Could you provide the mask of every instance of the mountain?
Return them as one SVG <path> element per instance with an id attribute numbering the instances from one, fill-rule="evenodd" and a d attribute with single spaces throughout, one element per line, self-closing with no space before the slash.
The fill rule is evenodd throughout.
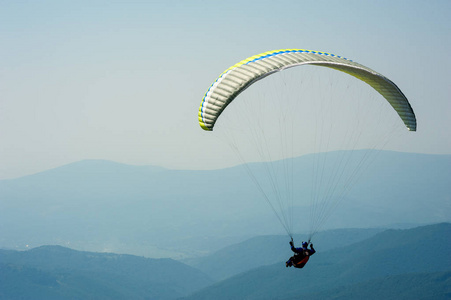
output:
<path id="1" fill-rule="evenodd" d="M 239 211 L 238 199 L 231 192 L 221 193 L 216 202 L 212 200 L 218 192 L 208 185 L 209 181 L 219 182 L 231 177 L 236 179 L 239 169 L 219 171 L 186 171 L 168 170 L 159 168 L 130 166 L 107 161 L 90 160 L 75 163 L 33 175 L 17 179 L 0 181 L 0 228 L 5 229 L 0 236 L 0 245 L 4 247 L 24 249 L 24 246 L 34 247 L 44 244 L 57 244 L 77 249 L 137 254 L 152 257 L 179 257 L 190 253 L 190 248 L 200 248 L 191 252 L 208 251 L 205 245 L 215 245 L 216 235 L 221 237 L 220 248 L 227 239 L 232 243 L 238 239 L 229 236 L 240 228 L 233 221 L 244 220 Z M 193 232 L 210 242 L 196 246 L 197 241 L 191 242 Z M 210 197 L 201 197 L 202 185 L 206 185 L 205 191 Z M 221 211 L 217 209 L 221 205 L 232 207 L 227 211 Z M 249 201 L 248 208 L 254 204 L 257 208 L 262 206 Z M 243 197 L 250 193 L 242 192 Z"/>
<path id="2" fill-rule="evenodd" d="M 187 299 L 296 299 L 300 297 L 310 299 L 362 299 L 374 299 L 389 295 L 391 299 L 418 299 L 422 298 L 448 299 L 451 294 L 450 278 L 451 264 L 451 239 L 451 223 L 442 223 L 405 230 L 387 230 L 377 234 L 370 238 L 351 245 L 329 251 L 322 252 L 320 244 L 314 245 L 318 251 L 310 260 L 304 269 L 285 268 L 283 261 L 273 265 L 260 267 L 233 277 L 215 284 L 195 293 Z"/>
<path id="3" fill-rule="evenodd" d="M 390 276 L 361 283 L 353 284 L 323 292 L 308 294 L 309 300 L 338 299 L 360 300 L 361 299 L 373 300 L 384 299 L 392 300 L 407 299 L 416 299 L 420 300 L 433 299 L 437 300 L 442 299 L 451 299 L 451 270 L 445 272 L 423 273 L 416 273 Z M 290 299 L 300 299 L 297 296 Z"/>
<path id="4" fill-rule="evenodd" d="M 184 262 L 202 271 L 211 277 L 219 281 L 238 274 L 258 267 L 272 264 L 287 260 L 292 254 L 288 241 L 290 239 L 286 236 L 260 236 L 249 239 L 243 242 L 228 246 L 207 256 L 190 259 L 185 259 Z M 385 229 L 338 229 L 318 233 L 314 240 L 315 245 L 323 251 L 343 247 L 366 239 L 384 230 Z M 300 247 L 301 241 L 307 240 L 307 235 L 295 235 L 294 239 Z"/>
<path id="5" fill-rule="evenodd" d="M 174 170 L 145 166 L 131 166 L 107 161 L 87 160 L 21 178 L 0 181 L 0 247 L 12 249 L 26 249 L 48 244 L 60 245 L 86 251 L 125 253 L 157 258 L 168 257 L 180 259 L 205 255 L 257 235 L 281 234 L 282 227 L 241 166 L 226 169 L 202 171 Z M 364 176 L 336 209 L 329 219 L 325 229 L 387 227 L 394 223 L 424 224 L 451 221 L 451 155 L 430 155 L 382 151 Z M 309 170 L 316 155 L 306 155 L 293 160 L 297 191 L 302 199 L 310 197 L 311 191 Z M 304 232 L 304 221 L 308 220 L 310 207 L 301 201 L 291 210 L 301 224 L 296 224 L 297 233 Z M 339 159 L 337 153 L 327 153 L 329 160 Z M 256 162 L 251 167 L 257 170 L 264 167 Z"/>
<path id="6" fill-rule="evenodd" d="M 0 299 L 187 299 L 276 299 L 287 300 L 303 298 L 316 299 L 449 299 L 451 295 L 451 242 L 449 238 L 451 231 L 451 223 L 442 223 L 410 229 L 398 230 L 363 230 L 351 229 L 330 231 L 317 238 L 316 252 L 304 269 L 285 268 L 283 260 L 271 265 L 261 265 L 260 259 L 275 258 L 275 254 L 255 252 L 252 260 L 244 261 L 255 268 L 221 281 L 214 281 L 201 271 L 171 259 L 152 259 L 128 255 L 105 253 L 82 252 L 59 246 L 44 246 L 25 251 L 0 250 Z M 248 246 L 263 249 L 279 237 L 270 236 L 253 238 L 246 243 L 235 244 L 236 252 L 224 249 L 224 254 L 228 253 L 230 262 L 241 259 L 240 253 L 246 253 Z M 224 264 L 220 263 L 217 270 L 223 273 Z"/>
<path id="7" fill-rule="evenodd" d="M 26 251 L 0 250 L 0 299 L 175 299 L 212 283 L 211 279 L 200 271 L 171 259 L 151 259 L 127 255 L 104 253 L 81 252 L 58 246 L 44 246 Z"/>

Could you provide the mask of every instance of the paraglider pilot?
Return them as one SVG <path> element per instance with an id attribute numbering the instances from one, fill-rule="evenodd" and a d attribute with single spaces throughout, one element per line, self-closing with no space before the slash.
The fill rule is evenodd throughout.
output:
<path id="1" fill-rule="evenodd" d="M 308 261 L 310 256 L 314 254 L 316 252 L 313 247 L 313 244 L 310 243 L 310 249 L 308 249 L 308 242 L 303 242 L 301 248 L 296 248 L 294 247 L 293 238 L 289 243 L 291 247 L 291 250 L 295 253 L 286 263 L 286 267 L 290 267 L 293 266 L 296 268 L 303 268 Z"/>

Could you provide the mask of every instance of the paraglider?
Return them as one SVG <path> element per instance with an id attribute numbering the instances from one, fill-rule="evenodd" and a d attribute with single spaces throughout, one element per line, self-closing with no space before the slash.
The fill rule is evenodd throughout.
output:
<path id="1" fill-rule="evenodd" d="M 268 101 L 272 106 L 286 110 L 278 117 L 271 111 L 270 118 L 257 121 L 257 127 L 246 122 L 261 112 L 260 99 L 251 103 L 246 109 L 237 97 L 264 78 L 270 78 L 277 73 L 285 73 L 285 69 L 295 69 L 306 65 L 324 67 L 345 73 L 367 84 L 381 96 L 383 101 L 376 100 L 382 106 L 391 108 L 391 112 L 396 112 L 396 122 L 402 121 L 409 131 L 416 131 L 417 125 L 415 114 L 407 98 L 396 84 L 381 74 L 365 66 L 343 57 L 324 52 L 301 49 L 281 49 L 258 54 L 241 61 L 225 70 L 210 86 L 202 99 L 198 112 L 199 127 L 207 131 L 213 131 L 218 121 L 232 103 L 238 102 L 233 109 L 241 114 L 235 123 L 224 121 L 223 125 L 233 125 L 240 133 L 249 131 L 249 138 L 243 139 L 256 144 L 253 161 L 258 157 L 270 165 L 256 171 L 244 157 L 243 153 L 247 148 L 239 146 L 234 137 L 230 140 L 230 145 L 244 163 L 247 172 L 292 240 L 293 221 L 296 217 L 293 211 L 295 201 L 305 201 L 305 195 L 297 196 L 294 191 L 300 181 L 293 178 L 298 171 L 292 161 L 297 152 L 295 150 L 299 140 L 306 141 L 308 136 L 313 135 L 315 141 L 320 140 L 321 145 L 330 145 L 329 140 L 335 137 L 329 130 L 341 127 L 350 118 L 324 126 L 316 115 L 312 119 L 318 124 L 316 130 L 306 126 L 297 126 L 296 121 L 301 118 L 298 113 L 293 114 L 294 123 L 289 123 L 286 112 L 295 111 L 297 94 L 291 95 L 286 99 L 278 95 L 285 87 L 276 90 L 276 96 Z M 311 220 L 312 224 L 309 233 L 308 242 L 313 236 L 322 227 L 339 203 L 351 189 L 365 168 L 365 163 L 369 161 L 367 152 L 363 153 L 356 151 L 356 160 L 347 156 L 347 152 L 332 165 L 327 165 L 327 150 L 319 147 L 313 152 L 318 154 L 312 172 Z M 295 248 L 291 240 L 292 251 L 298 254 L 286 262 L 287 266 L 303 267 L 315 250 L 310 243 L 311 248 Z M 356 146 L 362 132 L 348 132 L 337 139 L 348 141 L 341 147 L 344 149 L 361 149 Z M 364 96 L 356 105 L 354 116 L 358 119 L 360 107 L 366 107 Z M 366 127 L 359 123 L 349 126 L 352 130 L 364 131 Z M 276 155 L 266 154 L 278 146 L 284 149 Z M 361 118 L 367 119 L 384 114 L 370 111 L 368 115 Z M 332 109 L 325 118 L 329 121 L 330 117 L 341 113 Z M 385 140 L 370 146 L 370 150 L 376 149 L 378 145 L 385 144 Z M 345 101 L 339 102 L 335 101 L 334 105 L 346 106 Z M 296 126 L 301 128 L 298 132 L 289 131 Z M 262 172 L 267 172 L 265 180 L 260 179 Z M 321 110 L 330 106 L 329 104 L 320 104 Z M 266 131 L 261 124 L 271 124 Z M 308 119 L 314 112 L 305 112 Z M 326 137 L 321 141 L 320 133 Z M 274 141 L 274 145 L 269 145 L 269 141 Z M 276 174 L 279 168 L 284 170 Z M 388 129 L 389 136 L 393 129 Z M 347 167 L 350 171 L 344 172 Z M 290 162 L 285 166 L 286 161 Z"/>
<path id="2" fill-rule="evenodd" d="M 293 240 L 292 239 L 289 243 L 291 247 L 291 249 L 295 254 L 294 256 L 290 257 L 290 258 L 286 263 L 286 267 L 290 267 L 294 266 L 296 268 L 303 268 L 306 264 L 311 256 L 316 253 L 315 249 L 313 248 L 313 244 L 310 243 L 310 249 L 308 249 L 309 242 L 302 242 L 302 247 L 298 248 L 296 248 L 295 249 Z"/>

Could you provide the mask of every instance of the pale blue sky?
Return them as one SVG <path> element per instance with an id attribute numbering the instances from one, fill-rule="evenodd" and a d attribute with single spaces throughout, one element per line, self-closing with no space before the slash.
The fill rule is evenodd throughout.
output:
<path id="1" fill-rule="evenodd" d="M 41 171 L 83 159 L 106 159 L 129 164 L 152 165 L 181 169 L 225 167 L 233 162 L 210 154 L 222 150 L 220 145 L 212 145 L 198 125 L 197 110 L 206 89 L 224 69 L 245 58 L 261 52 L 282 48 L 305 48 L 342 55 L 382 73 L 398 85 L 411 102 L 418 119 L 418 131 L 401 145 L 392 145 L 389 149 L 412 152 L 451 154 L 451 136 L 447 129 L 451 127 L 451 73 L 451 1 L 445 1 L 141 1 L 56 1 L 0 1 L 0 179 L 12 178 Z"/>

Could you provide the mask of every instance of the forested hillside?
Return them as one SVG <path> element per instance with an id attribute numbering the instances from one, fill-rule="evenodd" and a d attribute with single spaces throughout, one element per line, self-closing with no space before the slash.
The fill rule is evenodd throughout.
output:
<path id="1" fill-rule="evenodd" d="M 285 268 L 283 261 L 274 265 L 261 267 L 238 275 L 218 283 L 194 294 L 187 299 L 292 299 L 316 297 L 316 299 L 327 298 L 333 299 L 339 290 L 339 299 L 376 299 L 391 293 L 391 299 L 409 299 L 421 299 L 416 296 L 427 297 L 434 295 L 434 299 L 449 299 L 451 291 L 450 279 L 451 263 L 451 239 L 451 224 L 443 223 L 406 230 L 388 230 L 360 242 L 344 247 L 324 252 L 319 251 L 310 260 L 304 269 Z M 394 284 L 393 280 L 400 281 L 399 285 Z M 315 246 L 320 249 L 320 244 Z"/>
<path id="2" fill-rule="evenodd" d="M 27 251 L 18 251 L 0 250 L 0 299 L 161 299 L 174 299 L 208 285 L 213 282 L 208 276 L 193 268 L 171 259 L 149 259 L 135 256 L 104 253 L 81 252 L 58 246 L 44 246 Z"/>

